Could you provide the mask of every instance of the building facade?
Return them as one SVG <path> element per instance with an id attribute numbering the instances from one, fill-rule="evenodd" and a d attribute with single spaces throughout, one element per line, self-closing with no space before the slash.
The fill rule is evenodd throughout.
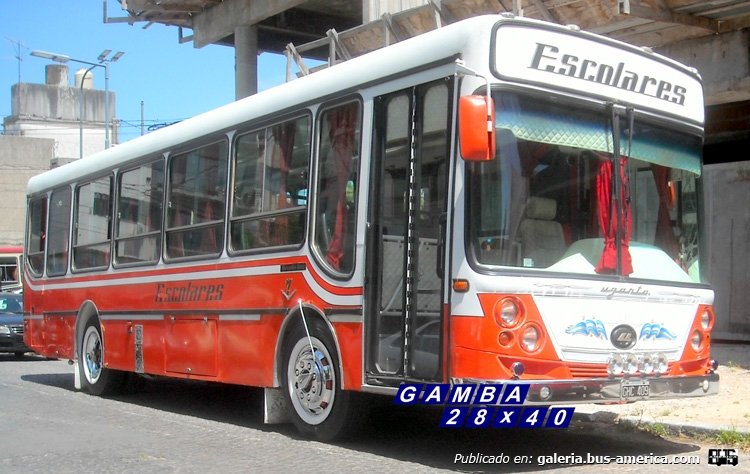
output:
<path id="1" fill-rule="evenodd" d="M 91 71 L 84 75 L 82 70 L 76 73 L 73 85 L 69 79 L 68 66 L 55 64 L 46 66 L 46 84 L 18 83 L 11 87 L 11 115 L 4 118 L 3 123 L 4 132 L 0 137 L 0 229 L 0 245 L 22 245 L 25 219 L 25 204 L 26 184 L 31 177 L 50 169 L 103 150 L 105 146 L 105 97 L 109 99 L 110 118 L 115 116 L 115 93 L 93 89 L 93 76 Z M 117 143 L 117 127 L 111 126 L 112 143 Z"/>

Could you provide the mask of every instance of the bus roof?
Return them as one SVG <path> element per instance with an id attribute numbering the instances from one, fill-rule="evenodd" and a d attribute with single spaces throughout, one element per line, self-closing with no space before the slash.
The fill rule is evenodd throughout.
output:
<path id="1" fill-rule="evenodd" d="M 33 177 L 29 181 L 26 192 L 29 196 L 124 165 L 133 160 L 155 155 L 200 137 L 230 129 L 240 124 L 265 117 L 279 111 L 292 111 L 294 107 L 332 98 L 344 91 L 352 91 L 361 86 L 440 63 L 447 63 L 467 53 L 469 44 L 485 44 L 488 51 L 493 24 L 503 21 L 533 25 L 543 25 L 547 28 L 570 32 L 567 27 L 531 19 L 515 18 L 504 15 L 484 15 L 463 20 L 352 59 L 303 77 L 209 111 L 172 125 Z M 618 47 L 636 50 L 634 46 L 614 40 L 597 36 L 601 40 Z M 687 73 L 691 72 L 682 65 L 658 55 L 653 56 Z M 580 32 L 584 36 L 594 37 L 591 33 Z M 480 39 L 487 39 L 482 43 L 476 43 Z"/>

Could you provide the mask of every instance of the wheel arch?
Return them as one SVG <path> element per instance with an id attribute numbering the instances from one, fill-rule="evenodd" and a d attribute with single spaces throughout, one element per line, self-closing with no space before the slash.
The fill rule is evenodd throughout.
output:
<path id="1" fill-rule="evenodd" d="M 311 304 L 302 303 L 301 305 L 290 308 L 285 317 L 278 334 L 275 349 L 273 375 L 273 387 L 281 387 L 281 371 L 284 366 L 284 353 L 283 349 L 286 338 L 291 329 L 297 325 L 303 325 L 301 314 L 302 310 L 309 326 L 310 317 L 320 320 L 325 324 L 335 346 L 339 375 L 341 382 L 341 389 L 346 388 L 341 350 L 336 331 L 329 319 L 327 318 L 322 310 Z"/>

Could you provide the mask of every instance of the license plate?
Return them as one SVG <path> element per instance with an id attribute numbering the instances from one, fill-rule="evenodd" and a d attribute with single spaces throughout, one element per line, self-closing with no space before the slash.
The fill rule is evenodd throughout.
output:
<path id="1" fill-rule="evenodd" d="M 628 381 L 626 380 L 621 382 L 620 393 L 620 397 L 623 399 L 639 399 L 648 398 L 650 394 L 650 389 L 649 382 L 645 380 L 639 381 Z"/>

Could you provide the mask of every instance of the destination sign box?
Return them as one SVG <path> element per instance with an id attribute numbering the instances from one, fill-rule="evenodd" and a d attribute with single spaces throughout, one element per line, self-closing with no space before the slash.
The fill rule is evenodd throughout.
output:
<path id="1" fill-rule="evenodd" d="M 542 29 L 516 24 L 502 24 L 496 29 L 494 46 L 493 71 L 500 79 L 524 82 L 570 91 L 596 95 L 605 100 L 637 106 L 683 118 L 695 123 L 702 124 L 704 120 L 703 97 L 702 85 L 698 76 L 676 63 L 656 54 L 618 43 L 611 42 L 600 37 L 582 36 L 572 31 L 562 31 L 555 29 Z"/>

